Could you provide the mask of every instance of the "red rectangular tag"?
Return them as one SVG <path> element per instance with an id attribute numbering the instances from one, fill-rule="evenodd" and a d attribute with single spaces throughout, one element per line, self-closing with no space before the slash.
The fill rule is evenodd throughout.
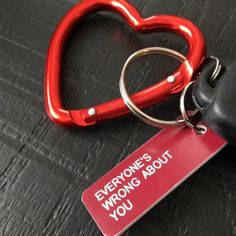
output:
<path id="1" fill-rule="evenodd" d="M 111 236 L 119 235 L 159 202 L 199 168 L 209 160 L 220 150 L 226 145 L 226 141 L 221 138 L 209 128 L 205 135 L 197 135 L 189 127 L 176 127 L 178 128 L 166 129 L 163 130 L 142 146 L 91 186 L 83 193 L 82 200 L 84 204 L 105 236 Z"/>

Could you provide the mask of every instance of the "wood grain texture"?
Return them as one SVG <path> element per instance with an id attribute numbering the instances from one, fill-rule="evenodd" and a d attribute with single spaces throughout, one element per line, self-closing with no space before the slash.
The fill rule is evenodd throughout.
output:
<path id="1" fill-rule="evenodd" d="M 95 127 L 84 129 L 74 128 L 68 129 L 60 127 L 52 123 L 45 114 L 43 96 L 43 77 L 46 52 L 51 35 L 60 19 L 77 0 L 0 0 L 0 208 L 0 235 L 40 235 L 97 236 L 102 235 L 82 204 L 80 198 L 83 191 L 91 184 L 155 134 L 158 130 L 147 126 L 131 116 L 108 122 Z M 87 107 L 119 96 L 118 87 L 119 74 L 123 63 L 131 53 L 146 46 L 165 46 L 186 52 L 186 44 L 174 35 L 163 34 L 139 35 L 131 31 L 120 18 L 112 14 L 102 13 L 88 18 L 86 21 L 80 22 L 74 32 L 66 49 L 63 70 L 63 94 L 65 106 L 69 108 Z M 164 236 L 168 235 L 225 236 L 236 235 L 236 149 L 229 146 L 219 154 L 140 220 L 123 235 L 128 236 Z M 188 18 L 197 24 L 205 34 L 208 46 L 208 54 L 217 56 L 227 63 L 236 59 L 236 0 L 208 0 L 130 0 L 145 17 L 155 14 L 174 14 Z M 129 74 L 129 91 L 135 91 L 153 83 L 167 75 L 177 66 L 174 61 L 166 58 L 151 57 L 134 65 Z M 173 99 L 165 103 L 148 110 L 154 115 L 172 118 L 178 116 L 177 102 Z"/>

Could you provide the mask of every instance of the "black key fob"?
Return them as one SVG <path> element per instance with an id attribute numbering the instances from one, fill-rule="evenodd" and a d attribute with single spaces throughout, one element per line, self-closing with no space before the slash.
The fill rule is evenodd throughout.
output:
<path id="1" fill-rule="evenodd" d="M 199 80 L 195 84 L 192 95 L 194 103 L 199 110 L 202 114 L 203 120 L 217 133 L 230 143 L 236 145 L 236 61 L 228 68 L 224 72 L 218 79 L 217 83 L 214 84 L 211 77 L 215 69 L 215 63 L 211 62 L 204 66 L 204 68 L 199 76 Z"/>

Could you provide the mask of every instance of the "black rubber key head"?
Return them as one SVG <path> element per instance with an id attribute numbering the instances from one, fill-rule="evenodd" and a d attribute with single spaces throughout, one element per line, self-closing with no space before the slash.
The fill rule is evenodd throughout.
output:
<path id="1" fill-rule="evenodd" d="M 236 145 L 236 61 L 224 72 L 215 86 L 213 86 L 210 80 L 212 74 L 215 68 L 214 63 L 208 63 L 204 68 L 201 74 L 199 79 L 196 83 L 193 90 L 193 100 L 198 109 L 201 111 L 204 121 L 208 123 L 209 126 L 231 144 Z"/>

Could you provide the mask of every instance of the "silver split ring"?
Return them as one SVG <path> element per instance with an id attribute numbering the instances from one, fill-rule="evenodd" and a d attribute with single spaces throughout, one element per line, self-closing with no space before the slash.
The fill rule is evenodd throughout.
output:
<path id="1" fill-rule="evenodd" d="M 180 53 L 174 50 L 166 48 L 160 47 L 152 47 L 148 48 L 142 49 L 132 54 L 127 60 L 122 69 L 119 85 L 120 91 L 122 97 L 124 102 L 133 114 L 143 121 L 144 122 L 150 125 L 155 127 L 162 128 L 173 126 L 177 126 L 186 125 L 186 121 L 183 117 L 183 119 L 172 120 L 172 121 L 158 119 L 148 115 L 138 108 L 132 101 L 127 91 L 125 83 L 125 75 L 128 68 L 131 63 L 144 56 L 152 54 L 160 54 L 169 56 L 176 59 L 181 62 L 185 61 L 186 57 Z M 198 109 L 195 109 L 189 116 L 188 114 L 188 119 L 192 119 L 198 112 Z M 169 76 L 167 79 L 168 80 Z"/>

